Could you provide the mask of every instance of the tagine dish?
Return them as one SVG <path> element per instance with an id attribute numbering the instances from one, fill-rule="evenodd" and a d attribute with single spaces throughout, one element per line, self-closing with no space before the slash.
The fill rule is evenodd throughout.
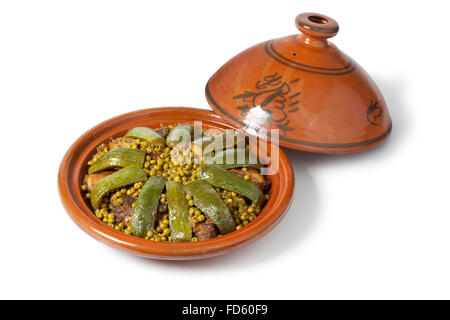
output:
<path id="1" fill-rule="evenodd" d="M 98 146 L 95 154 L 87 163 L 87 171 L 80 187 L 95 216 L 109 226 L 127 234 L 153 241 L 172 242 L 193 242 L 215 238 L 245 227 L 257 218 L 269 197 L 270 181 L 259 172 L 263 166 L 255 154 L 250 151 L 249 139 L 237 133 L 210 131 L 195 127 L 191 124 L 185 123 L 177 125 L 161 127 L 155 130 L 147 127 L 134 127 L 123 136 L 112 138 Z"/>
<path id="2" fill-rule="evenodd" d="M 214 112 L 196 108 L 166 107 L 138 110 L 106 120 L 81 135 L 67 151 L 60 165 L 58 185 L 62 203 L 74 222 L 90 236 L 108 245 L 140 256 L 162 259 L 196 259 L 219 255 L 245 246 L 262 237 L 280 222 L 292 204 L 295 178 L 290 161 L 281 147 L 308 152 L 336 154 L 357 152 L 372 148 L 384 142 L 391 133 L 392 123 L 385 99 L 372 78 L 359 64 L 330 41 L 340 31 L 337 21 L 323 14 L 307 12 L 296 15 L 295 24 L 299 33 L 268 40 L 252 46 L 231 58 L 210 77 L 205 88 L 206 100 Z"/>

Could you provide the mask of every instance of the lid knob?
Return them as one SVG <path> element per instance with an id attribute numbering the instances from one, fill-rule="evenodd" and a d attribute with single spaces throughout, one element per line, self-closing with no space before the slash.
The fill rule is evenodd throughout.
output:
<path id="1" fill-rule="evenodd" d="M 316 13 L 302 13 L 297 16 L 295 21 L 297 27 L 301 32 L 314 38 L 323 39 L 331 38 L 337 34 L 339 30 L 339 26 L 337 22 L 333 19 L 325 15 Z"/>

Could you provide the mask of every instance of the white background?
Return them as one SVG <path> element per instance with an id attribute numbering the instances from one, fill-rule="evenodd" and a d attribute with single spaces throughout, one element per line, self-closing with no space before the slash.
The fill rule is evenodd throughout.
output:
<path id="1" fill-rule="evenodd" d="M 0 298 L 252 298 L 364 298 L 450 298 L 449 132 L 450 128 L 448 18 L 444 1 L 176 1 L 1 1 L 0 8 L 1 207 L 2 227 L 0 233 Z M 83 132 L 107 118 L 137 109 L 164 106 L 188 106 L 209 109 L 204 94 L 204 87 L 209 77 L 229 58 L 251 45 L 269 39 L 296 33 L 294 17 L 304 11 L 320 12 L 335 18 L 340 24 L 340 32 L 332 41 L 361 64 L 373 77 L 385 96 L 394 124 L 392 134 L 386 143 L 372 150 L 350 155 L 322 155 L 288 151 L 296 176 L 295 200 L 285 219 L 271 233 L 248 247 L 217 258 L 187 262 L 163 262 L 134 257 L 105 246 L 86 235 L 71 221 L 61 205 L 57 190 L 57 169 L 65 151 Z"/>

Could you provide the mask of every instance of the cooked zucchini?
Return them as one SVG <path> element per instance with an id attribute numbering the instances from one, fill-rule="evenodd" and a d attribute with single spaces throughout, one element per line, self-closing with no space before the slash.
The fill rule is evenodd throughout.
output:
<path id="1" fill-rule="evenodd" d="M 122 167 L 126 167 L 130 166 L 135 167 L 142 168 L 144 163 L 145 159 L 146 152 L 142 150 L 137 149 L 125 148 L 114 148 L 103 155 L 103 157 L 96 161 L 89 167 L 88 174 L 91 174 L 106 170 L 113 168 Z"/>
<path id="2" fill-rule="evenodd" d="M 169 210 L 169 217 L 171 232 L 172 241 L 177 242 L 181 242 L 190 241 L 192 236 L 192 229 L 189 220 L 189 205 L 184 193 L 183 186 L 182 182 L 172 181 L 166 181 L 166 188 Z"/>
<path id="3" fill-rule="evenodd" d="M 208 182 L 215 187 L 218 187 L 227 190 L 235 192 L 244 196 L 251 200 L 258 208 L 262 204 L 264 199 L 264 195 L 256 185 L 251 182 L 244 179 L 218 166 L 214 165 L 203 165 L 200 170 L 198 174 L 198 179 L 204 180 Z"/>
<path id="4" fill-rule="evenodd" d="M 136 202 L 133 212 L 131 227 L 131 233 L 136 236 L 143 238 L 146 236 L 148 230 L 154 227 L 156 215 L 160 200 L 161 195 L 167 180 L 164 176 L 153 176 L 143 186 Z"/>
<path id="5" fill-rule="evenodd" d="M 149 128 L 145 127 L 135 127 L 128 131 L 126 135 L 123 137 L 128 138 L 133 138 L 145 140 L 149 142 L 150 143 L 157 145 L 165 145 L 166 140 L 159 134 L 155 131 Z"/>
<path id="6" fill-rule="evenodd" d="M 147 175 L 142 169 L 134 167 L 126 167 L 106 177 L 98 182 L 95 186 L 93 190 L 90 198 L 91 204 L 94 210 L 98 209 L 102 200 L 103 196 L 109 192 L 122 187 L 139 182 L 147 180 Z"/>
<path id="7" fill-rule="evenodd" d="M 198 180 L 187 183 L 185 186 L 186 193 L 192 195 L 195 205 L 213 221 L 217 226 L 222 234 L 226 234 L 235 230 L 235 224 L 232 216 L 228 208 L 215 190 L 208 182 L 201 180 Z"/>
<path id="8" fill-rule="evenodd" d="M 188 143 L 190 142 L 192 138 L 193 128 L 190 124 L 180 124 L 171 129 L 166 139 L 166 143 L 172 146 L 178 143 Z"/>

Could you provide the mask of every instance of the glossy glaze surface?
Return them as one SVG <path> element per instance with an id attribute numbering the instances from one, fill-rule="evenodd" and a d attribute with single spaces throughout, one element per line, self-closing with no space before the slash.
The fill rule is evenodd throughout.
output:
<path id="1" fill-rule="evenodd" d="M 383 96 L 369 75 L 352 59 L 327 40 L 337 34 L 339 26 L 335 20 L 324 15 L 313 13 L 304 13 L 296 16 L 295 23 L 301 33 L 260 43 L 244 51 L 231 59 L 211 77 L 206 86 L 206 96 L 211 107 L 224 119 L 234 126 L 245 128 L 248 132 L 257 133 L 262 129 L 278 129 L 282 146 L 300 150 L 325 153 L 342 153 L 358 151 L 372 147 L 384 141 L 390 133 L 392 124 Z"/>
<path id="2" fill-rule="evenodd" d="M 256 240 L 276 226 L 286 213 L 291 203 L 294 185 L 294 174 L 290 163 L 283 151 L 279 148 L 279 170 L 277 174 L 268 176 L 272 183 L 269 200 L 257 219 L 242 229 L 214 239 L 203 241 L 187 243 L 170 243 L 156 242 L 135 237 L 116 230 L 103 223 L 92 212 L 80 190 L 80 186 L 85 173 L 87 160 L 93 155 L 97 146 L 111 137 L 123 136 L 130 128 L 138 126 L 146 126 L 156 128 L 161 124 L 166 125 L 201 120 L 205 128 L 215 128 L 220 130 L 233 129 L 230 125 L 226 124 L 219 116 L 210 111 L 192 108 L 174 107 L 166 107 L 141 110 L 121 115 L 103 122 L 85 133 L 69 148 L 61 163 L 58 176 L 58 184 L 61 201 L 69 215 L 77 225 L 92 237 L 108 245 L 137 255 L 151 258 L 176 260 L 195 259 L 219 255 L 244 246 Z"/>

